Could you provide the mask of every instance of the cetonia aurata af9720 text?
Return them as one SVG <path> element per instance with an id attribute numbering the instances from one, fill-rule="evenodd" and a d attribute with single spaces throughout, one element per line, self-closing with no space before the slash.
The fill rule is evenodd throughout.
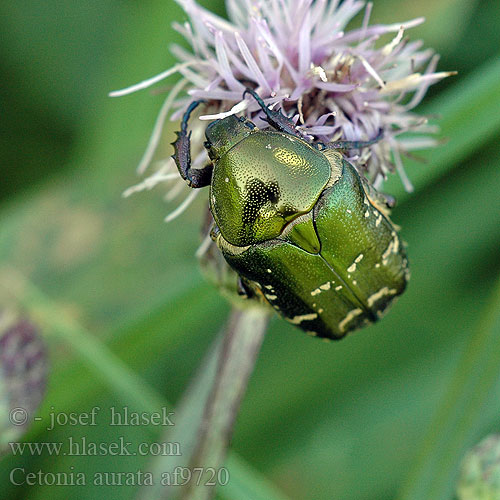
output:
<path id="1" fill-rule="evenodd" d="M 214 220 L 212 235 L 228 264 L 239 274 L 241 292 L 269 303 L 281 316 L 311 335 L 331 339 L 340 339 L 348 333 L 379 319 L 391 302 L 405 290 L 409 274 L 405 247 L 389 217 L 392 200 L 375 190 L 342 155 L 339 150 L 366 147 L 379 139 L 363 142 L 343 141 L 325 144 L 309 141 L 283 113 L 269 108 L 254 90 L 247 89 L 262 109 L 266 120 L 274 130 L 260 130 L 248 119 L 232 115 L 211 122 L 207 127 L 205 147 L 212 162 L 200 169 L 191 168 L 189 116 L 202 101 L 192 102 L 184 116 L 178 137 L 174 144 L 174 159 L 181 175 L 193 189 L 210 186 L 210 207 Z"/>

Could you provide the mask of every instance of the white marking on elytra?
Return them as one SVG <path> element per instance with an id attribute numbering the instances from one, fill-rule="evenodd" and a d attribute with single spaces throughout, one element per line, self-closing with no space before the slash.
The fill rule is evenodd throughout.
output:
<path id="1" fill-rule="evenodd" d="M 349 209 L 346 210 L 348 214 L 352 214 L 352 211 Z"/>
<path id="2" fill-rule="evenodd" d="M 268 268 L 267 271 L 268 273 L 272 273 L 272 270 Z"/>
<path id="3" fill-rule="evenodd" d="M 271 144 L 267 144 L 266 147 L 266 149 L 271 149 L 271 147 L 272 149 Z"/>
<path id="4" fill-rule="evenodd" d="M 382 260 L 383 262 L 386 261 L 393 250 L 394 244 L 394 240 L 391 240 L 388 245 L 386 249 L 382 255 Z"/>
<path id="5" fill-rule="evenodd" d="M 293 323 L 298 325 L 304 321 L 313 320 L 317 318 L 319 314 L 315 313 L 311 313 L 309 314 L 299 315 L 292 318 L 287 318 L 289 322 Z"/>
<path id="6" fill-rule="evenodd" d="M 340 332 L 344 332 L 346 327 L 348 323 L 354 319 L 355 317 L 359 315 L 363 312 L 360 308 L 356 308 L 349 312 L 346 316 L 338 325 Z"/>
<path id="7" fill-rule="evenodd" d="M 370 215 L 370 211 L 368 210 L 367 209 L 364 215 L 365 218 L 368 218 Z"/>
<path id="8" fill-rule="evenodd" d="M 272 291 L 273 290 L 273 286 L 271 285 L 264 285 L 264 289 L 265 288 Z"/>
<path id="9" fill-rule="evenodd" d="M 306 331 L 307 335 L 314 337 L 318 335 L 317 332 L 311 331 L 307 331 L 307 333 Z"/>
<path id="10" fill-rule="evenodd" d="M 264 294 L 267 299 L 270 300 L 275 300 L 277 297 L 277 295 L 268 294 Z"/>
<path id="11" fill-rule="evenodd" d="M 343 287 L 340 285 L 338 285 L 335 289 L 336 291 L 340 291 Z"/>
<path id="12" fill-rule="evenodd" d="M 353 285 L 357 285 L 357 281 L 355 280 L 352 281 Z"/>
<path id="13" fill-rule="evenodd" d="M 397 289 L 390 289 L 386 286 L 385 286 L 378 291 L 371 295 L 367 300 L 367 305 L 370 307 L 378 300 L 383 297 L 387 295 L 393 295 L 397 293 Z"/>
<path id="14" fill-rule="evenodd" d="M 394 240 L 394 244 L 393 253 L 395 254 L 398 252 L 399 248 L 399 240 L 395 231 L 394 231 L 390 234 L 393 236 Z"/>
<path id="15" fill-rule="evenodd" d="M 323 291 L 326 291 L 330 289 L 331 288 L 331 284 L 329 281 L 319 286 L 319 287 L 309 293 L 311 293 L 311 296 L 315 296 L 319 294 Z"/>
<path id="16" fill-rule="evenodd" d="M 363 259 L 364 255 L 362 253 L 358 255 L 354 260 L 354 262 L 358 263 Z"/>
<path id="17" fill-rule="evenodd" d="M 318 314 L 320 314 L 324 312 L 324 309 L 320 308 L 318 311 Z"/>
<path id="18" fill-rule="evenodd" d="M 382 221 L 382 214 L 379 213 L 379 216 L 377 218 L 375 223 L 376 227 L 378 227 Z"/>
<path id="19" fill-rule="evenodd" d="M 356 265 L 357 265 L 355 261 L 352 265 L 347 268 L 347 270 L 349 273 L 353 273 L 356 269 Z"/>
<path id="20" fill-rule="evenodd" d="M 375 268 L 380 268 L 380 263 L 376 263 L 375 266 Z"/>
<path id="21" fill-rule="evenodd" d="M 397 254 L 397 253 L 399 249 L 399 239 L 397 238 L 397 234 L 393 231 L 391 234 L 394 238 L 390 241 L 388 246 L 382 255 L 382 262 L 385 266 L 386 265 L 388 261 L 388 259 L 391 253 Z"/>
<path id="22" fill-rule="evenodd" d="M 227 176 L 225 179 L 226 184 L 227 183 L 229 182 L 229 178 Z"/>

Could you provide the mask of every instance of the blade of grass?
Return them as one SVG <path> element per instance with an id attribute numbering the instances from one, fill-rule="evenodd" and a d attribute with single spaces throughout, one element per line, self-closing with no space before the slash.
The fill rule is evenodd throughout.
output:
<path id="1" fill-rule="evenodd" d="M 426 436 L 420 455 L 399 496 L 398 500 L 422 500 L 437 499 L 444 500 L 451 498 L 460 460 L 465 450 L 472 445 L 477 437 L 482 411 L 500 372 L 500 280 L 499 280 L 488 304 L 480 318 L 475 331 L 464 351 L 446 396 Z"/>
<path id="2" fill-rule="evenodd" d="M 184 309 L 186 303 L 196 310 L 208 307 L 215 311 L 220 301 L 211 288 L 202 284 L 194 287 L 187 293 L 181 294 L 173 300 L 169 299 L 160 306 L 153 307 L 150 311 L 145 313 L 143 318 L 132 325 L 115 329 L 103 336 L 108 340 L 106 344 L 111 352 L 116 353 L 118 359 L 124 362 L 135 371 L 145 371 L 153 359 L 173 359 L 177 354 L 176 347 L 179 343 L 179 339 L 182 335 L 182 341 L 190 344 L 199 343 L 196 333 L 199 325 L 188 316 Z M 51 405 L 70 411 L 74 402 L 74 395 L 78 394 L 79 404 L 83 407 L 90 404 L 101 393 L 104 387 L 102 383 L 96 383 L 89 385 L 86 379 L 86 369 L 81 359 L 76 358 L 55 364 L 52 371 L 53 380 L 64 380 L 66 383 L 55 383 L 51 385 L 49 393 Z M 37 435 L 44 432 L 44 425 L 36 421 L 30 431 Z M 175 327 L 175 331 L 172 335 L 172 324 L 181 322 L 182 328 Z M 169 329 L 169 338 L 166 342 L 165 327 Z"/>
<path id="3" fill-rule="evenodd" d="M 16 299 L 41 326 L 46 338 L 69 345 L 93 372 L 100 378 L 127 403 L 147 412 L 156 412 L 163 407 L 172 408 L 165 399 L 138 376 L 103 343 L 75 321 L 70 318 L 36 287 L 14 269 L 4 270 L 0 280 L 2 295 Z M 268 480 L 232 452 L 227 461 L 233 483 L 231 489 L 233 500 L 247 500 L 250 491 L 254 500 L 287 500 Z M 155 436 L 156 432 L 154 427 L 148 427 Z M 191 430 L 187 424 L 187 431 Z"/>
<path id="4" fill-rule="evenodd" d="M 126 401 L 145 411 L 157 411 L 164 406 L 164 399 L 138 377 L 113 353 L 96 337 L 88 332 L 76 322 L 71 319 L 45 296 L 41 290 L 27 280 L 15 270 L 11 269 L 8 277 L 6 271 L 2 276 L 2 282 L 8 284 L 16 299 L 43 328 L 44 335 L 49 341 L 54 340 L 69 345 L 74 352 L 91 368 L 92 372 L 99 376 L 109 386 Z"/>

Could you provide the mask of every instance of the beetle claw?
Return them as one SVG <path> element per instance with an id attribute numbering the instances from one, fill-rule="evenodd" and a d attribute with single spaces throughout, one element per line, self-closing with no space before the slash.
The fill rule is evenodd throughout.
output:
<path id="1" fill-rule="evenodd" d="M 305 136 L 298 131 L 293 121 L 279 109 L 275 110 L 266 105 L 260 96 L 251 88 L 247 87 L 243 93 L 243 99 L 247 93 L 254 98 L 261 108 L 265 115 L 264 120 L 277 130 L 300 138 L 304 140 L 307 140 Z"/>

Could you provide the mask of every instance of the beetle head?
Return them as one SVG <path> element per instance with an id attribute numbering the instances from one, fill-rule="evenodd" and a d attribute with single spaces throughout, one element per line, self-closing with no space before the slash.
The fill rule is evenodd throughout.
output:
<path id="1" fill-rule="evenodd" d="M 210 159 L 214 161 L 221 157 L 235 145 L 250 134 L 256 129 L 255 125 L 250 121 L 243 118 L 236 117 L 234 114 L 229 116 L 215 121 L 207 126 L 205 133 L 207 140 L 205 144 Z"/>

